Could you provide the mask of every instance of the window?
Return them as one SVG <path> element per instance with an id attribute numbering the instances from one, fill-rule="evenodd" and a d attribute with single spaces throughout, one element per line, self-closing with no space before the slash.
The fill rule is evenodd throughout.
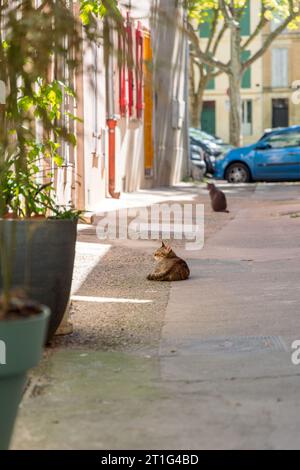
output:
<path id="1" fill-rule="evenodd" d="M 251 88 L 251 67 L 249 67 L 244 73 L 242 79 L 242 85 L 241 83 L 242 88 Z M 242 51 L 241 58 L 243 63 L 247 61 L 250 57 L 251 56 L 251 52 L 248 50 L 244 50 L 246 51 Z"/>
<path id="2" fill-rule="evenodd" d="M 214 90 L 215 88 L 215 80 L 213 77 L 212 79 L 208 81 L 206 88 L 208 90 Z"/>
<path id="3" fill-rule="evenodd" d="M 250 15 L 251 17 L 250 4 L 250 0 L 247 0 L 246 6 L 245 6 L 243 14 L 241 18 L 240 24 L 241 30 L 241 35 L 244 36 L 249 36 L 250 34 L 251 26 Z"/>
<path id="4" fill-rule="evenodd" d="M 241 36 L 249 36 L 251 31 L 251 18 L 250 20 L 251 15 L 250 0 L 247 0 L 243 13 L 240 20 Z M 199 33 L 201 38 L 209 38 L 211 34 L 211 30 L 213 14 L 213 10 L 208 10 L 203 14 L 204 18 L 204 22 L 200 24 Z"/>
<path id="5" fill-rule="evenodd" d="M 126 116 L 127 107 L 126 84 L 126 48 L 125 37 L 122 37 L 121 32 L 118 35 L 118 52 L 119 50 L 118 58 L 119 80 L 119 107 L 121 118 Z M 97 101 L 95 97 L 95 106 Z"/>
<path id="6" fill-rule="evenodd" d="M 208 11 L 203 14 L 205 20 L 200 26 L 199 33 L 201 38 L 209 38 L 211 33 L 211 29 L 213 14 L 212 10 L 206 10 Z"/>
<path id="7" fill-rule="evenodd" d="M 125 25 L 126 38 L 123 34 L 118 34 L 118 53 L 119 83 L 119 105 L 120 115 L 123 117 L 129 116 L 131 119 L 134 115 L 134 104 L 136 109 L 136 116 L 139 120 L 142 118 L 144 106 L 143 88 L 144 84 L 143 70 L 144 64 L 143 55 L 144 39 L 143 30 L 139 21 L 135 30 L 135 42 L 134 39 L 134 24 L 127 12 L 127 19 Z M 135 54 L 134 51 L 134 43 L 135 45 Z"/>
<path id="8" fill-rule="evenodd" d="M 127 13 L 127 19 L 126 30 L 128 46 L 128 81 L 128 111 L 129 117 L 133 117 L 133 89 L 134 85 L 133 72 L 133 62 L 134 64 L 133 55 L 133 33 L 132 28 L 133 28 L 129 13 Z"/>
<path id="9" fill-rule="evenodd" d="M 207 91 L 208 90 L 212 90 L 215 89 L 215 79 L 213 78 L 209 80 L 206 86 Z M 208 73 L 209 67 L 206 65 L 204 65 L 205 68 Z"/>
<path id="10" fill-rule="evenodd" d="M 273 128 L 280 127 L 287 127 L 289 124 L 289 102 L 287 98 L 275 98 L 277 99 L 272 99 L 272 126 Z"/>
<path id="11" fill-rule="evenodd" d="M 269 138 L 265 140 L 266 143 L 270 145 L 271 148 L 280 148 L 295 147 L 299 147 L 300 145 L 300 132 L 291 132 L 289 133 L 277 134 L 269 137 Z"/>
<path id="12" fill-rule="evenodd" d="M 136 30 L 136 115 L 138 119 L 141 119 L 142 117 L 144 107 L 143 98 L 143 70 L 144 62 L 143 55 L 144 41 L 142 27 L 139 21 Z"/>
<path id="13" fill-rule="evenodd" d="M 242 103 L 242 130 L 243 136 L 248 136 L 252 135 L 252 121 L 253 123 L 252 114 L 252 100 L 243 100 Z"/>
<path id="14" fill-rule="evenodd" d="M 273 48 L 272 51 L 272 87 L 276 88 L 277 87 L 288 87 L 288 48 Z"/>

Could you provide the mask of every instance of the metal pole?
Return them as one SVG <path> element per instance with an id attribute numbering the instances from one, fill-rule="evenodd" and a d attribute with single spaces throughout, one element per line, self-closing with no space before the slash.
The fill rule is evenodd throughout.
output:
<path id="1" fill-rule="evenodd" d="M 191 169 L 190 152 L 190 140 L 189 135 L 190 119 L 189 112 L 190 108 L 189 103 L 189 60 L 190 48 L 188 39 L 185 34 L 186 47 L 185 68 L 185 128 L 187 143 L 187 159 L 186 166 L 189 178 Z M 185 33 L 187 26 L 187 12 L 185 9 L 184 14 L 184 26 L 183 30 Z"/>

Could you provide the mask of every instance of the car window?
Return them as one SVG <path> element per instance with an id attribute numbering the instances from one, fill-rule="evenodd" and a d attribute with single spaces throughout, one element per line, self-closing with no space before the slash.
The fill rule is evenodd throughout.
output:
<path id="1" fill-rule="evenodd" d="M 196 139 L 206 140 L 214 142 L 216 139 L 212 136 L 203 131 L 196 129 L 197 130 L 191 129 L 190 130 L 190 135 L 193 139 L 193 137 Z"/>
<path id="2" fill-rule="evenodd" d="M 300 132 L 290 132 L 292 133 L 287 133 L 271 135 L 270 137 L 265 140 L 265 142 L 271 146 L 271 148 L 280 148 L 293 147 L 300 146 Z"/>

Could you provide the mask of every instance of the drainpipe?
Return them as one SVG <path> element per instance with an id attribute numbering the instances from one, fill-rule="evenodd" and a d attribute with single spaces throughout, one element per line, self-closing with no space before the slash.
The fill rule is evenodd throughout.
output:
<path id="1" fill-rule="evenodd" d="M 115 148 L 115 131 L 117 123 L 116 119 L 114 118 L 107 118 L 108 134 L 109 157 L 109 193 L 113 199 L 119 199 L 120 197 L 120 192 L 116 192 L 115 189 L 115 153 L 116 155 Z"/>
<path id="2" fill-rule="evenodd" d="M 104 29 L 104 42 L 105 64 L 106 91 L 107 115 L 107 124 L 109 136 L 108 141 L 109 175 L 109 186 L 108 190 L 111 197 L 115 199 L 119 199 L 120 193 L 115 191 L 116 184 L 115 165 L 116 152 L 115 137 L 115 132 L 117 121 L 115 113 L 114 92 L 114 78 L 113 55 L 112 46 L 113 48 L 113 29 L 108 19 L 106 19 Z"/>

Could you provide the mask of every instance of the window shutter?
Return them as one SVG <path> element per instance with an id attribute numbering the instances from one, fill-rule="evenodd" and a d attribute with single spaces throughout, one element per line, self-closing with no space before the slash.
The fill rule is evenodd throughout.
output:
<path id="1" fill-rule="evenodd" d="M 242 16 L 240 21 L 241 33 L 242 36 L 246 36 L 250 35 L 251 27 L 251 17 L 250 0 L 247 0 Z"/>
<path id="2" fill-rule="evenodd" d="M 242 88 L 251 88 L 251 67 L 249 67 L 244 73 L 242 79 L 242 85 L 241 83 Z M 243 63 L 247 61 L 250 57 L 251 56 L 251 52 L 247 50 L 243 50 L 245 51 L 242 51 L 241 58 Z"/>
<path id="3" fill-rule="evenodd" d="M 132 24 L 129 15 L 129 13 L 127 13 L 127 19 L 126 32 L 127 34 L 128 52 L 127 62 L 128 66 L 128 109 L 129 117 L 132 117 L 133 113 L 133 85 L 134 87 L 133 78 L 133 45 L 132 28 Z"/>
<path id="4" fill-rule="evenodd" d="M 205 10 L 207 11 L 203 12 L 203 21 L 200 25 L 199 30 L 199 36 L 202 38 L 209 38 L 211 34 L 212 30 L 212 24 L 213 14 L 213 10 Z"/>
<path id="5" fill-rule="evenodd" d="M 140 23 L 139 21 L 136 31 L 136 60 L 137 64 L 136 65 L 136 111 L 137 117 L 139 120 L 142 116 L 143 106 L 143 34 Z"/>
<path id="6" fill-rule="evenodd" d="M 288 48 L 273 48 L 272 51 L 272 87 L 276 88 L 277 87 L 288 87 Z"/>
<path id="7" fill-rule="evenodd" d="M 122 33 L 118 33 L 118 50 L 119 50 L 118 54 L 119 62 L 118 66 L 119 70 L 119 103 L 120 113 L 121 117 L 125 117 L 127 108 L 126 91 L 126 38 Z"/>

